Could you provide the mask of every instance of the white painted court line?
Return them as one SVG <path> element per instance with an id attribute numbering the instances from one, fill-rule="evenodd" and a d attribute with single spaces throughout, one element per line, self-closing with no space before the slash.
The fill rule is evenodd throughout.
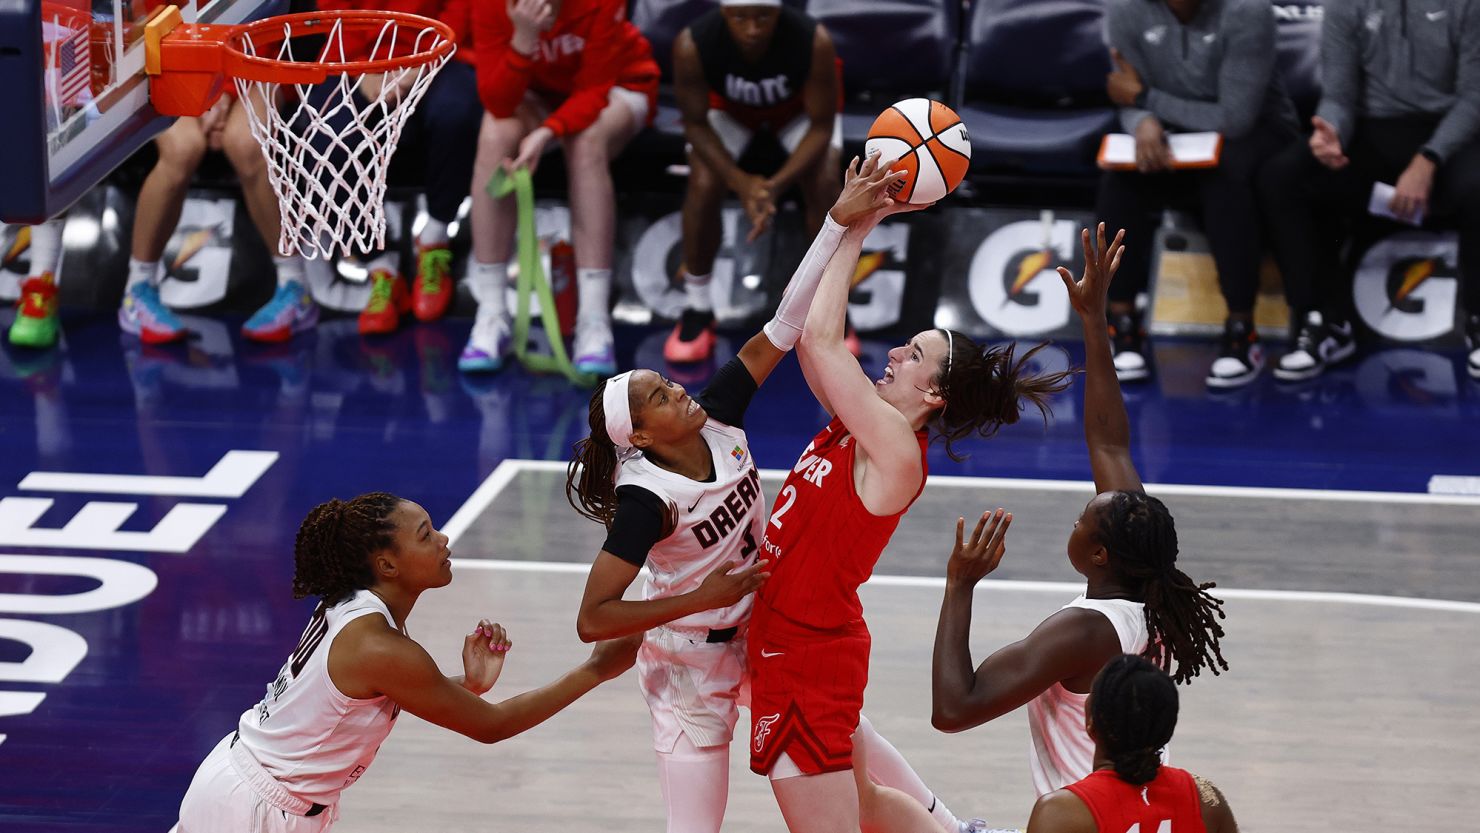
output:
<path id="1" fill-rule="evenodd" d="M 1148 484 L 1144 485 L 1148 492 L 1166 495 L 1260 499 L 1292 499 L 1316 501 L 1468 506 L 1480 507 L 1480 495 L 1401 492 L 1195 485 L 1191 484 Z M 1087 500 L 1094 492 L 1093 482 L 1086 481 L 930 475 L 926 486 L 984 489 L 1033 489 L 1046 491 L 1083 493 Z M 503 461 L 490 478 L 494 478 L 507 466 L 519 471 L 544 472 L 564 472 L 568 464 L 564 461 L 511 460 Z M 762 468 L 760 475 L 765 478 L 784 479 L 788 471 Z"/>
<path id="2" fill-rule="evenodd" d="M 1146 484 L 1147 491 L 1168 494 L 1246 498 L 1284 498 L 1311 500 L 1480 506 L 1480 497 L 1407 493 L 1202 486 L 1179 484 Z M 1220 598 L 1346 604 L 1480 614 L 1480 603 L 1326 591 L 1297 591 L 1221 588 L 1214 591 Z M 504 460 L 441 528 L 453 543 L 520 472 L 565 472 L 568 464 L 563 461 Z M 1033 489 L 1093 493 L 1093 483 L 1077 481 L 931 476 L 926 484 L 958 488 Z M 590 566 L 584 563 L 497 560 L 453 558 L 454 566 L 476 570 L 557 573 L 586 573 Z M 988 580 L 978 588 L 999 588 L 1025 592 L 1048 592 L 1067 595 L 1080 593 L 1084 585 L 1070 582 Z M 944 577 L 876 575 L 867 583 L 884 587 L 944 588 Z M 781 479 L 787 474 L 780 470 L 761 470 L 761 477 Z"/>
<path id="3" fill-rule="evenodd" d="M 1270 601 L 1347 604 L 1473 614 L 1480 614 L 1480 603 L 1325 591 L 1295 591 L 1225 588 L 1219 587 L 1210 592 L 1221 598 Z M 521 561 L 453 558 L 453 568 L 471 570 L 566 574 L 583 574 L 589 571 L 589 564 L 574 562 Z M 977 586 L 977 590 L 1000 590 L 1018 592 L 1051 593 L 1070 598 L 1084 590 L 1083 583 L 1016 580 L 987 580 Z M 944 589 L 944 577 L 883 575 L 875 575 L 866 584 L 874 586 L 931 589 Z"/>

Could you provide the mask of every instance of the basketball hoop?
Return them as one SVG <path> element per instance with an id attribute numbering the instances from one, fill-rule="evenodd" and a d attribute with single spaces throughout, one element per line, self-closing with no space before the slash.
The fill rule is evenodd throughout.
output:
<path id="1" fill-rule="evenodd" d="M 150 101 L 161 115 L 196 116 L 204 114 L 223 92 L 225 79 L 231 78 L 247 113 L 253 135 L 263 147 L 269 179 L 278 198 L 281 218 L 280 252 L 327 259 L 335 253 L 370 252 L 384 247 L 386 226 L 384 207 L 387 170 L 405 123 L 433 79 L 455 50 L 454 32 L 442 22 L 411 14 L 380 11 L 337 11 L 276 16 L 237 26 L 189 25 L 182 22 L 177 7 L 164 8 L 145 25 L 146 71 L 151 77 Z M 346 43 L 369 45 L 368 60 L 347 61 Z"/>

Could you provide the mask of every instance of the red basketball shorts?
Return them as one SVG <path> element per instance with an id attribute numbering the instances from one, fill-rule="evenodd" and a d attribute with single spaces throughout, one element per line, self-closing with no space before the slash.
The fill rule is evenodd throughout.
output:
<path id="1" fill-rule="evenodd" d="M 851 769 L 852 763 L 852 737 L 858 726 L 867 678 L 871 639 L 862 618 L 838 628 L 823 630 L 800 625 L 771 610 L 766 604 L 758 599 L 753 612 L 748 650 L 752 689 L 751 769 L 758 774 L 768 775 L 783 752 L 807 775 Z"/>

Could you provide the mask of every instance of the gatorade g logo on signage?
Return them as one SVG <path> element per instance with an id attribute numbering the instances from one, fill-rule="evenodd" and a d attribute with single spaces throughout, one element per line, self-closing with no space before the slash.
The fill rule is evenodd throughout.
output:
<path id="1" fill-rule="evenodd" d="M 1353 284 L 1355 306 L 1364 323 L 1381 336 L 1400 341 L 1421 341 L 1441 337 L 1454 329 L 1458 291 L 1457 244 L 1454 236 L 1420 232 L 1402 232 L 1382 240 L 1367 251 L 1357 269 Z"/>
<path id="2" fill-rule="evenodd" d="M 160 289 L 161 298 L 168 306 L 178 309 L 194 309 L 218 303 L 226 296 L 233 252 L 233 228 L 236 206 L 235 198 L 214 198 L 191 197 L 186 200 L 182 213 L 183 219 L 167 243 L 163 259 L 164 274 Z"/>
<path id="3" fill-rule="evenodd" d="M 1072 220 L 1056 220 L 1052 211 L 1044 210 L 1037 221 L 1020 221 L 1007 224 L 990 234 L 978 247 L 969 267 L 969 292 L 973 308 L 980 317 L 993 327 L 1010 336 L 1031 336 L 1053 331 L 1069 323 L 1070 309 L 1056 266 L 1073 268 L 1079 229 Z"/>

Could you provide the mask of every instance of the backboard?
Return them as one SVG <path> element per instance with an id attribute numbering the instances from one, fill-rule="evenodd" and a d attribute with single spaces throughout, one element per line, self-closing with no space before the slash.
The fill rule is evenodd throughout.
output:
<path id="1" fill-rule="evenodd" d="M 160 0 L 14 0 L 0 3 L 0 97 L 4 128 L 0 133 L 0 221 L 37 223 L 60 213 L 171 122 L 149 106 L 149 82 L 144 72 L 143 25 L 154 11 L 167 3 Z M 175 0 L 186 22 L 236 24 L 287 11 L 288 0 Z"/>

